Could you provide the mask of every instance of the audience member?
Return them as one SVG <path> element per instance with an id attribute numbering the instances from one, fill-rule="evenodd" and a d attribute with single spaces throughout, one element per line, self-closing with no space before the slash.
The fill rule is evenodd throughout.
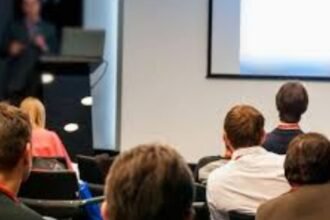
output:
<path id="1" fill-rule="evenodd" d="M 66 164 L 69 169 L 72 169 L 72 163 L 67 151 L 58 135 L 54 132 L 46 129 L 45 126 L 46 115 L 44 105 L 38 99 L 31 97 L 27 97 L 29 98 L 24 99 L 20 106 L 21 110 L 26 113 L 29 117 L 32 125 L 32 138 L 31 140 L 33 148 L 32 149 L 32 153 L 34 157 L 61 157 L 65 158 L 67 164 Z"/>
<path id="2" fill-rule="evenodd" d="M 267 150 L 279 154 L 286 154 L 287 148 L 291 140 L 298 135 L 303 133 L 299 125 L 302 114 L 306 112 L 308 105 L 308 95 L 306 90 L 302 84 L 298 82 L 290 82 L 283 85 L 278 92 L 276 96 L 276 103 L 277 109 L 279 113 L 280 123 L 278 127 L 268 134 L 265 141 L 263 145 Z"/>
<path id="3" fill-rule="evenodd" d="M 108 175 L 105 192 L 106 196 L 106 201 L 103 205 L 102 209 L 103 215 L 105 220 L 185 220 L 193 219 L 192 212 L 193 190 L 193 182 L 191 172 L 181 156 L 174 150 L 167 146 L 155 144 L 139 146 L 132 150 L 121 154 L 115 161 Z"/>
<path id="4" fill-rule="evenodd" d="M 287 157 L 285 163 L 285 174 L 292 187 L 290 192 L 268 202 L 264 204 L 258 209 L 257 220 L 313 220 L 326 220 L 330 219 L 330 211 L 329 207 L 330 201 L 330 143 L 328 139 L 322 135 L 315 133 L 308 133 L 310 134 L 301 135 L 295 138 L 290 145 L 287 153 Z"/>
<path id="5" fill-rule="evenodd" d="M 7 85 L 7 96 L 14 104 L 18 104 L 25 97 L 29 95 L 36 95 L 40 82 L 40 77 L 35 71 L 35 66 L 41 54 L 55 52 L 57 47 L 55 27 L 41 19 L 41 0 L 22 0 L 22 10 L 23 18 L 13 23 L 10 27 L 5 41 L 8 46 L 7 51 L 8 58 L 7 71 L 8 82 Z"/>
<path id="6" fill-rule="evenodd" d="M 224 140 L 228 149 L 233 152 L 231 160 L 225 165 L 212 172 L 208 180 L 207 187 L 207 196 L 212 220 L 221 220 L 228 219 L 228 211 L 235 211 L 244 214 L 250 214 L 255 215 L 257 209 L 259 205 L 288 191 L 290 187 L 285 178 L 283 166 L 285 157 L 266 151 L 261 145 L 264 139 L 265 134 L 264 129 L 264 118 L 260 112 L 251 106 L 243 105 L 232 108 L 227 114 L 224 124 Z"/>
<path id="7" fill-rule="evenodd" d="M 39 215 L 22 204 L 19 201 L 16 197 L 22 182 L 28 178 L 32 162 L 30 138 L 31 138 L 31 127 L 27 116 L 18 109 L 5 104 L 0 104 L 0 211 L 0 219 L 17 220 L 39 220 L 43 219 Z"/>

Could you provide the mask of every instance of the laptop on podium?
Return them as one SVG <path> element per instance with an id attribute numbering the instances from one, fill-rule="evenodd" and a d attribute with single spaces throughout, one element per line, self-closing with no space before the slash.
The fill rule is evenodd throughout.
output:
<path id="1" fill-rule="evenodd" d="M 64 28 L 62 34 L 62 42 L 59 55 L 46 55 L 41 58 L 41 61 L 48 62 L 96 62 L 102 60 L 104 51 L 105 43 L 105 37 L 106 35 L 104 30 L 92 30 L 77 28 Z"/>

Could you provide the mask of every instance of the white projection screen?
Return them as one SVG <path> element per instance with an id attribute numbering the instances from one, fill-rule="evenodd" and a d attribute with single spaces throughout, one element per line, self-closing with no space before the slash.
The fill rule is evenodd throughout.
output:
<path id="1" fill-rule="evenodd" d="M 217 77 L 270 78 L 287 78 L 330 79 L 330 1 L 326 0 L 210 0 L 208 77 Z"/>

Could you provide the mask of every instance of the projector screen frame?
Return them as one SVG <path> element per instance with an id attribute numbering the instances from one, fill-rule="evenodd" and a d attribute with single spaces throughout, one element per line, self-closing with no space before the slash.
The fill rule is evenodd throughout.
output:
<path id="1" fill-rule="evenodd" d="M 206 78 L 211 79 L 251 79 L 268 80 L 266 79 L 275 80 L 297 80 L 320 81 L 330 81 L 330 75 L 327 77 L 315 76 L 317 77 L 305 76 L 300 76 L 294 75 L 296 76 L 272 75 L 266 75 L 268 74 L 262 75 L 243 74 L 239 73 L 235 74 L 231 73 L 218 73 L 212 72 L 212 68 L 213 42 L 213 27 L 214 1 L 217 1 L 215 0 L 209 0 L 208 3 L 208 28 L 207 32 L 208 36 L 207 49 L 207 73 Z"/>

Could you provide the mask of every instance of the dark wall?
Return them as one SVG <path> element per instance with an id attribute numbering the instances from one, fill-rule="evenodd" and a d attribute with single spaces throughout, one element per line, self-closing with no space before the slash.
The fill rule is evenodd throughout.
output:
<path id="1" fill-rule="evenodd" d="M 81 26 L 83 18 L 83 0 L 42 0 L 43 8 L 42 12 L 42 17 L 46 20 L 56 25 L 59 30 L 65 26 Z M 20 7 L 22 0 L 15 0 L 15 17 L 19 18 L 22 16 Z"/>
<path id="2" fill-rule="evenodd" d="M 3 37 L 8 25 L 12 18 L 14 13 L 13 6 L 14 8 L 13 0 L 0 0 L 0 48 L 1 50 L 4 45 L 3 44 Z"/>

